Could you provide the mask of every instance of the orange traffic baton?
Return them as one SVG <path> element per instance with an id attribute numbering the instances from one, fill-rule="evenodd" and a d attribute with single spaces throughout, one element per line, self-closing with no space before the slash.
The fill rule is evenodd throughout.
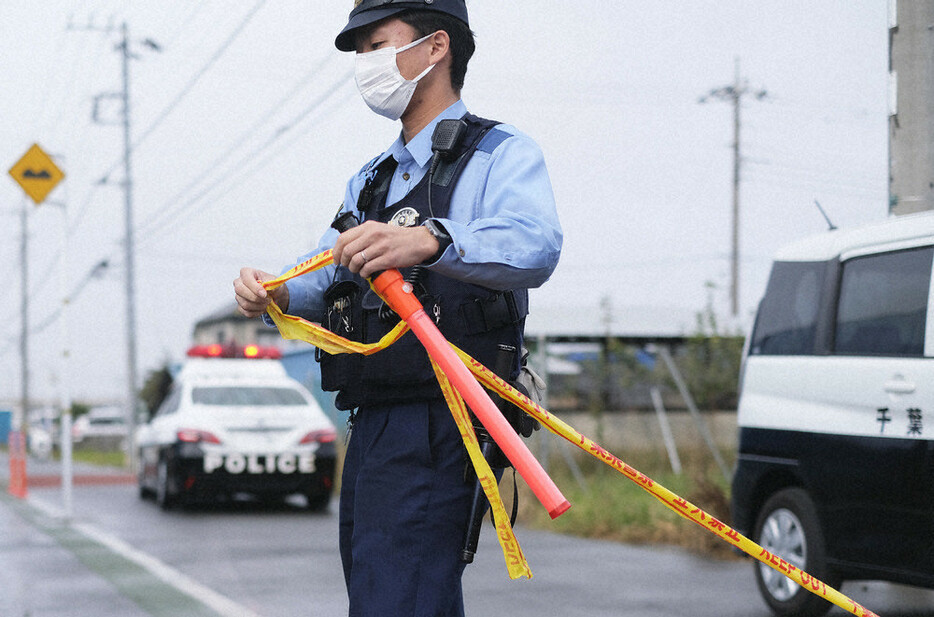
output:
<path id="1" fill-rule="evenodd" d="M 372 277 L 372 287 L 410 328 L 425 348 L 429 356 L 440 368 L 518 472 L 526 482 L 552 518 L 556 518 L 569 509 L 570 504 L 528 449 L 489 396 L 482 388 L 428 315 L 414 293 L 413 285 L 405 281 L 398 270 L 392 269 L 380 273 Z M 357 219 L 350 213 L 345 213 L 331 225 L 341 233 L 357 225 Z"/>

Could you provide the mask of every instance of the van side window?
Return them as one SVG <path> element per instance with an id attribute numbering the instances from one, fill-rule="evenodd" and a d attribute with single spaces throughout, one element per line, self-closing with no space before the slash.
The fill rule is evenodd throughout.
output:
<path id="1" fill-rule="evenodd" d="M 932 263 L 933 247 L 927 247 L 856 258 L 847 261 L 843 266 L 835 332 L 834 352 L 838 354 L 859 355 L 923 356 L 925 329 Z"/>
<path id="2" fill-rule="evenodd" d="M 820 293 L 826 268 L 825 262 L 776 262 L 773 266 L 767 287 L 758 312 L 749 353 L 756 355 L 809 355 L 814 353 L 816 331 L 818 322 Z"/>
<path id="3" fill-rule="evenodd" d="M 169 415 L 176 412 L 180 406 L 181 400 L 182 388 L 176 386 L 173 390 L 157 410 L 156 415 L 161 416 Z"/>

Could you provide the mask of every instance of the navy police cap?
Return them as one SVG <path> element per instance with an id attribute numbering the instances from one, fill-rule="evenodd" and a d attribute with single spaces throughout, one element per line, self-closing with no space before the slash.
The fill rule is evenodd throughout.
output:
<path id="1" fill-rule="evenodd" d="M 349 16 L 348 23 L 336 38 L 335 45 L 341 51 L 355 51 L 354 31 L 359 28 L 389 17 L 405 10 L 432 10 L 449 14 L 469 25 L 465 0 L 355 0 L 355 5 Z"/>

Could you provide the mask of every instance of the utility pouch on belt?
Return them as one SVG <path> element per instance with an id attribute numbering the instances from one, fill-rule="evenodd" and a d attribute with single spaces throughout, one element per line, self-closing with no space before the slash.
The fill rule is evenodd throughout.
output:
<path id="1" fill-rule="evenodd" d="M 522 348 L 521 367 L 518 378 L 514 381 L 509 380 L 510 373 L 516 361 L 516 348 L 509 345 L 498 345 L 499 350 L 494 371 L 500 378 L 504 380 L 534 401 L 540 400 L 545 385 L 544 381 L 527 366 L 528 351 Z M 536 430 L 540 428 L 539 422 L 527 414 L 518 407 L 505 399 L 497 397 L 497 406 L 512 427 L 520 436 L 528 438 Z M 507 458 L 498 447 L 493 447 L 489 453 L 487 460 L 491 467 L 504 469 L 513 466 Z M 474 424 L 480 440 L 489 439 L 484 428 L 475 420 Z M 468 470 L 472 470 L 472 466 L 468 465 Z"/>
<path id="2" fill-rule="evenodd" d="M 520 355 L 517 359 L 517 348 L 507 344 L 500 344 L 497 348 L 496 362 L 494 366 L 494 373 L 537 403 L 542 399 L 545 382 L 527 366 L 528 351 L 523 348 Z M 465 482 L 474 483 L 474 493 L 461 558 L 462 563 L 472 563 L 477 549 L 482 520 L 488 504 L 483 488 L 469 459 L 465 466 Z M 540 428 L 539 422 L 502 397 L 498 397 L 497 406 L 514 430 L 523 437 L 529 437 L 533 431 Z M 474 426 L 481 452 L 492 469 L 505 469 L 513 466 L 479 421 L 474 417 Z M 514 525 L 518 511 L 518 487 L 513 470 L 513 506 L 509 521 Z M 516 380 L 510 381 L 509 377 L 513 374 L 518 360 L 520 371 Z M 490 509 L 491 521 L 494 510 Z M 502 475 L 497 472 L 497 479 Z"/>
<path id="3" fill-rule="evenodd" d="M 325 292 L 324 297 L 326 314 L 323 325 L 330 331 L 356 342 L 364 342 L 365 336 L 364 321 L 361 308 L 361 302 L 357 299 L 366 291 L 353 279 L 344 279 L 332 283 Z M 326 373 L 322 370 L 322 387 L 326 390 L 338 390 L 347 386 L 354 375 L 358 375 L 362 369 L 363 357 L 359 354 L 339 354 L 329 358 L 335 369 Z M 315 349 L 316 360 L 320 362 L 325 353 L 319 348 Z"/>

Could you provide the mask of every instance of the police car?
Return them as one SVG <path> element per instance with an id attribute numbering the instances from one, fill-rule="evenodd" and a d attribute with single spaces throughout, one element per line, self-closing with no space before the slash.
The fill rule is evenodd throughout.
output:
<path id="1" fill-rule="evenodd" d="M 139 457 L 139 487 L 141 497 L 153 497 L 164 508 L 192 501 L 231 497 L 238 494 L 247 494 L 263 498 L 278 498 L 296 494 L 304 495 L 311 510 L 325 510 L 330 501 L 335 463 L 336 429 L 313 397 L 301 384 L 288 376 L 276 350 L 250 346 L 234 348 L 213 345 L 192 348 L 168 395 L 149 422 L 140 427 L 135 439 Z"/>
<path id="2" fill-rule="evenodd" d="M 934 212 L 900 217 L 849 231 L 835 230 L 784 248 L 777 256 L 747 344 L 740 385 L 738 462 L 732 489 L 734 526 L 765 548 L 834 587 L 846 580 L 881 580 L 934 588 L 934 321 L 932 275 L 934 251 Z M 820 615 L 831 606 L 772 569 L 756 561 L 756 578 L 762 596 L 777 615 Z"/>

